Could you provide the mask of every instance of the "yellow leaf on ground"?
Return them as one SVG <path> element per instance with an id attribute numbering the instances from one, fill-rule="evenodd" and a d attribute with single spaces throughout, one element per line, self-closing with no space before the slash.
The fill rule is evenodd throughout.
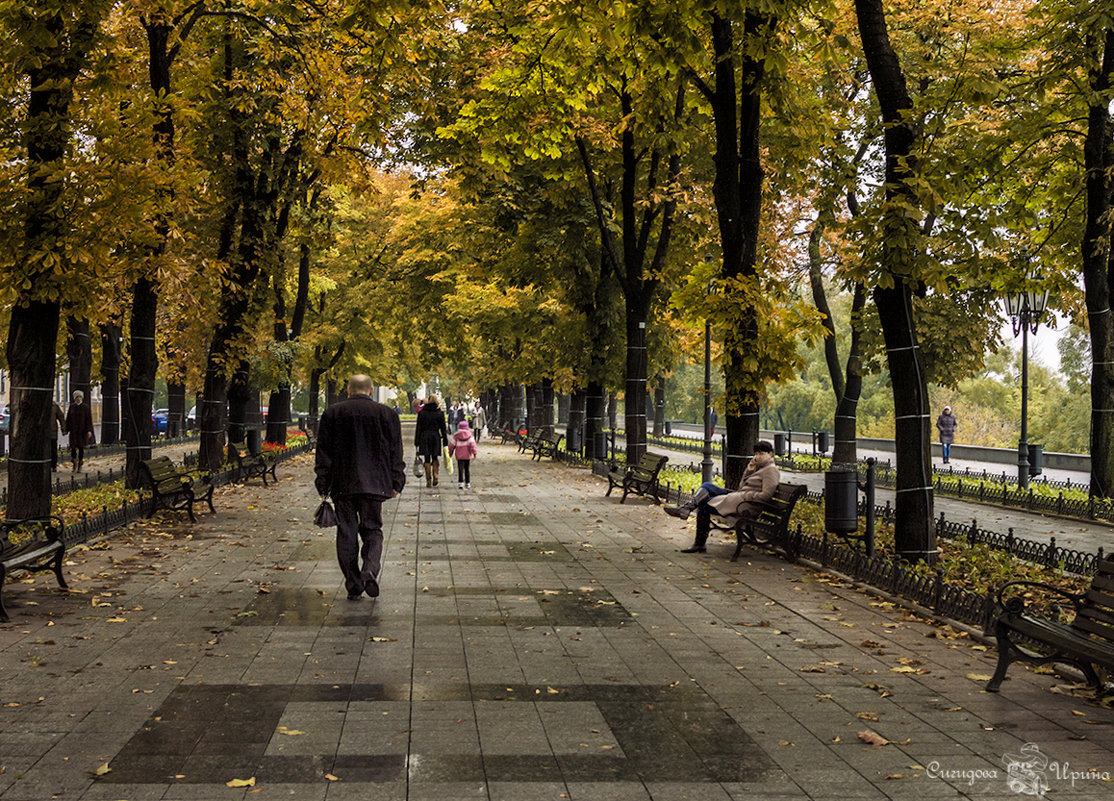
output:
<path id="1" fill-rule="evenodd" d="M 255 776 L 245 779 L 233 779 L 227 782 L 226 781 L 226 786 L 235 788 L 244 787 L 254 787 L 256 782 Z"/>
<path id="2" fill-rule="evenodd" d="M 985 674 L 966 674 L 966 678 L 970 680 L 979 682 L 988 681 L 993 677 Z"/>
<path id="3" fill-rule="evenodd" d="M 91 772 L 93 776 L 102 776 L 110 772 L 112 770 L 107 762 Z"/>
<path id="4" fill-rule="evenodd" d="M 330 773 L 327 773 L 324 778 L 329 781 L 340 781 L 340 778 Z"/>

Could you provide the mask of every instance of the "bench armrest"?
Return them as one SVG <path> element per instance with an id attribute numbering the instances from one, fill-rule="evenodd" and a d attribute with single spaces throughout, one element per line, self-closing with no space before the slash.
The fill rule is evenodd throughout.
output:
<path id="1" fill-rule="evenodd" d="M 1045 583 L 1025 580 L 1015 580 L 1004 584 L 997 590 L 997 601 L 999 608 L 1012 614 L 1019 614 L 1025 610 L 1025 600 L 1020 594 L 1005 598 L 1006 591 L 1012 587 L 1028 586 L 1038 588 L 1070 600 L 1077 612 L 1082 608 L 1086 597 L 1086 593 L 1072 593 L 1062 589 Z"/>

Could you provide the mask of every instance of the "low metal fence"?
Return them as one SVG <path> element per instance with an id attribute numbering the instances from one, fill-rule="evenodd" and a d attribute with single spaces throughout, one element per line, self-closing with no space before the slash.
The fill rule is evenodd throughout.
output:
<path id="1" fill-rule="evenodd" d="M 107 536 L 111 531 L 137 521 L 149 513 L 153 499 L 149 496 L 144 496 L 136 501 L 125 502 L 115 508 L 102 507 L 102 513 L 91 516 L 85 514 L 78 520 L 65 526 L 61 537 L 68 547 L 101 536 Z M 308 451 L 313 450 L 313 442 L 303 444 L 275 454 L 276 458 L 280 463 Z M 217 487 L 233 482 L 237 472 L 234 468 L 211 475 L 210 481 Z"/>

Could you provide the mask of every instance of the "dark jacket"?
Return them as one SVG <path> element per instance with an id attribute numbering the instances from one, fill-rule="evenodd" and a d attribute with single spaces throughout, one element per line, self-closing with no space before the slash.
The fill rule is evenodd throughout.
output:
<path id="1" fill-rule="evenodd" d="M 427 458 L 435 458 L 440 456 L 443 448 L 449 445 L 449 437 L 444 412 L 436 405 L 431 403 L 424 405 L 417 415 L 415 435 L 415 444 L 420 455 Z"/>
<path id="2" fill-rule="evenodd" d="M 51 438 L 54 442 L 58 439 L 60 427 L 62 435 L 68 433 L 68 429 L 66 423 L 66 416 L 57 402 L 53 403 L 53 410 L 52 414 L 54 418 L 53 433 Z"/>
<path id="3" fill-rule="evenodd" d="M 405 468 L 399 418 L 386 406 L 365 395 L 357 395 L 329 406 L 320 418 L 315 465 L 315 487 L 319 493 L 333 496 L 366 495 L 383 500 L 402 490 L 405 484 Z"/>
<path id="4" fill-rule="evenodd" d="M 80 404 L 74 403 L 69 406 L 65 421 L 65 428 L 69 435 L 70 447 L 84 447 L 94 443 L 94 432 L 93 421 L 90 407 L 84 402 Z"/>

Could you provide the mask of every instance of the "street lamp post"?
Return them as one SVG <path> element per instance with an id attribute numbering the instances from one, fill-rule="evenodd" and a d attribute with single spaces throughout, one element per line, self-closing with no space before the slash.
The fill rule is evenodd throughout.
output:
<path id="1" fill-rule="evenodd" d="M 712 443 L 711 364 L 711 330 L 710 311 L 706 310 L 705 323 L 704 380 L 704 421 L 703 444 L 703 458 L 701 465 L 702 484 L 711 482 L 713 477 Z M 705 293 L 708 297 L 716 292 L 716 286 L 713 278 L 705 287 Z M 705 256 L 705 262 L 710 264 L 713 258 L 710 254 Z"/>
<path id="2" fill-rule="evenodd" d="M 712 482 L 713 467 L 712 452 L 711 408 L 711 328 L 710 317 L 706 317 L 705 326 L 704 381 L 704 422 L 703 445 L 703 459 L 701 464 L 702 483 Z"/>
<path id="3" fill-rule="evenodd" d="M 1026 276 L 1026 287 L 1023 291 L 1007 294 L 1003 301 L 1007 314 L 1010 318 L 1014 336 L 1022 335 L 1021 402 L 1021 423 L 1018 450 L 1018 489 L 1027 489 L 1029 480 L 1029 454 L 1027 428 L 1028 360 L 1028 336 L 1030 332 L 1035 334 L 1047 305 L 1048 289 L 1044 287 L 1042 277 L 1029 270 Z"/>

